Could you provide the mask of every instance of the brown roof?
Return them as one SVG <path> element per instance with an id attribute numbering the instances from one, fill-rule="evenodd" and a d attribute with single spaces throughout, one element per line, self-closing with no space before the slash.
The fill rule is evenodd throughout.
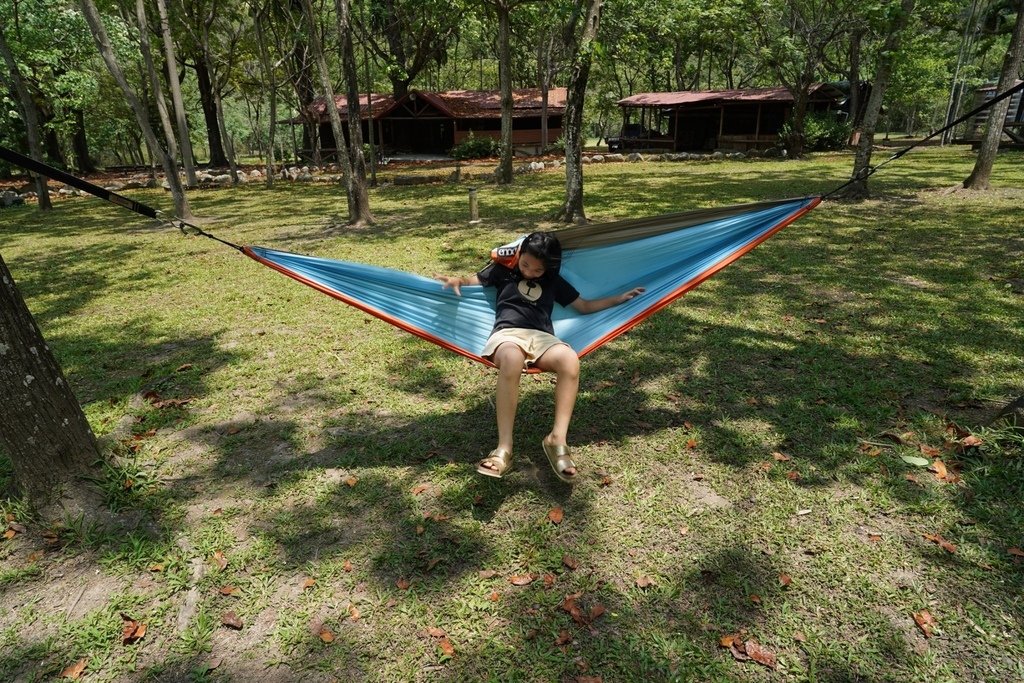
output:
<path id="1" fill-rule="evenodd" d="M 711 105 L 729 102 L 775 102 L 790 103 L 794 101 L 791 93 L 784 87 L 769 88 L 666 92 L 641 93 L 619 100 L 617 104 L 622 107 L 667 107 L 691 104 L 704 104 Z M 840 96 L 841 92 L 826 83 L 812 85 L 811 94 L 821 93 L 826 96 Z"/>
<path id="2" fill-rule="evenodd" d="M 374 117 L 378 117 L 382 112 L 391 108 L 395 101 L 394 96 L 372 93 L 372 107 Z M 310 113 L 322 119 L 327 118 L 326 105 L 326 98 L 320 96 L 310 104 L 309 109 Z M 347 118 L 347 94 L 335 94 L 335 100 L 336 106 L 342 118 Z M 366 119 L 368 114 L 367 105 L 367 95 L 359 95 L 360 119 Z M 301 122 L 301 117 L 297 117 L 294 122 Z"/>
<path id="3" fill-rule="evenodd" d="M 500 91 L 455 90 L 440 92 L 414 90 L 397 101 L 393 96 L 374 93 L 372 97 L 373 118 L 382 118 L 408 99 L 422 98 L 445 115 L 459 119 L 474 119 L 501 118 L 501 100 Z M 541 112 L 541 89 L 513 89 L 513 118 L 539 116 Z M 548 92 L 548 115 L 559 115 L 564 113 L 567 94 L 567 88 L 551 88 Z M 326 100 L 320 96 L 309 107 L 310 113 L 321 120 L 327 120 Z M 347 98 L 343 93 L 334 97 L 341 118 L 347 119 Z M 360 119 L 367 118 L 367 95 L 360 95 Z M 297 117 L 293 122 L 301 123 L 301 117 Z"/>

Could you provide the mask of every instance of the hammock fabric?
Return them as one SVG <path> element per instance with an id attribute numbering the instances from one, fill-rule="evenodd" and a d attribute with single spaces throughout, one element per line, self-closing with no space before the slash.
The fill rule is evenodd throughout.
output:
<path id="1" fill-rule="evenodd" d="M 555 232 L 563 246 L 562 275 L 588 299 L 596 299 L 638 287 L 646 287 L 646 293 L 620 305 L 586 316 L 556 305 L 553 315 L 554 333 L 582 356 L 623 333 L 713 275 L 816 206 L 822 200 L 818 196 L 687 212 L 590 226 L 574 227 Z M 241 248 L 246 255 L 294 279 L 438 345 L 484 364 L 492 365 L 479 355 L 493 327 L 495 311 L 494 289 L 477 286 L 464 286 L 460 297 L 432 279 L 405 272 L 368 265 L 301 255 L 254 246 Z"/>

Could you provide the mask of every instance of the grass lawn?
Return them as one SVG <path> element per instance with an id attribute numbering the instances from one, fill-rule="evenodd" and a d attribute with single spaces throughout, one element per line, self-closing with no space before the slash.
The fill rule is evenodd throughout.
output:
<path id="1" fill-rule="evenodd" d="M 974 156 L 961 148 L 915 150 L 871 179 L 879 198 L 856 204 L 827 202 L 638 328 L 585 358 L 571 438 L 582 479 L 573 489 L 557 482 L 539 447 L 551 419 L 551 377 L 524 378 L 513 473 L 499 481 L 477 476 L 473 463 L 494 446 L 493 372 L 308 289 L 214 242 L 181 234 L 94 199 L 62 200 L 48 216 L 26 207 L 0 213 L 0 250 L 99 436 L 125 431 L 101 483 L 128 530 L 113 535 L 73 526 L 47 531 L 15 500 L 0 501 L 0 512 L 28 530 L 0 543 L 0 680 L 50 680 L 84 658 L 84 680 L 127 681 L 999 681 L 1024 680 L 1024 561 L 1010 550 L 1024 547 L 1024 438 L 983 428 L 1002 404 L 1024 392 L 1024 235 L 1024 156 L 1001 155 L 988 193 L 947 193 L 970 172 Z M 467 224 L 466 185 L 385 186 L 370 193 L 378 225 L 357 231 L 337 225 L 345 201 L 336 186 L 287 184 L 195 191 L 190 200 L 209 231 L 228 240 L 433 274 L 473 272 L 491 247 L 545 224 L 563 194 L 563 173 L 549 170 L 480 189 L 482 224 Z M 852 157 L 843 153 L 787 162 L 768 160 L 587 165 L 587 215 L 599 221 L 827 191 L 848 175 Z M 146 625 L 145 637 L 125 645 L 122 613 Z M 167 195 L 141 190 L 133 197 L 169 209 Z M 12 469 L 0 458 L 0 488 Z M 222 625 L 230 611 L 242 628 Z"/>

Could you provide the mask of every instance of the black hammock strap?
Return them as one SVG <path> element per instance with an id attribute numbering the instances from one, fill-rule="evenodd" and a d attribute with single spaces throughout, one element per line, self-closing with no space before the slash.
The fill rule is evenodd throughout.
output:
<path id="1" fill-rule="evenodd" d="M 31 172 L 48 177 L 54 181 L 61 182 L 149 218 L 169 221 L 178 227 L 183 233 L 207 237 L 242 252 L 242 247 L 208 233 L 197 226 L 175 216 L 171 216 L 160 210 L 89 182 L 56 168 L 4 147 L 0 145 L 0 159 L 21 167 Z"/>
<path id="2" fill-rule="evenodd" d="M 987 101 L 963 115 L 944 127 L 933 132 L 923 139 L 897 151 L 881 163 L 875 166 L 869 166 L 847 181 L 821 197 L 825 199 L 856 182 L 865 180 L 885 165 L 901 157 L 916 147 L 954 127 L 1007 98 L 1024 89 L 1024 80 L 1022 82 Z"/>

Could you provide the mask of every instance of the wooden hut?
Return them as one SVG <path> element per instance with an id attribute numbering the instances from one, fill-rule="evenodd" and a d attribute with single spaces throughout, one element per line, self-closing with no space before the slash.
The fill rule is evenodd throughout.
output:
<path id="1" fill-rule="evenodd" d="M 1024 147 L 1024 91 L 1019 91 L 1009 98 L 1009 105 L 1003 127 L 1004 141 L 1009 141 L 1012 147 Z M 966 123 L 966 129 L 960 138 L 955 141 L 960 143 L 971 144 L 976 148 L 980 146 L 990 114 L 991 109 L 987 109 L 971 117 Z M 978 89 L 975 94 L 972 110 L 995 97 L 997 86 L 993 84 Z M 1014 86 L 1019 85 L 1022 81 L 1016 80 Z"/>

